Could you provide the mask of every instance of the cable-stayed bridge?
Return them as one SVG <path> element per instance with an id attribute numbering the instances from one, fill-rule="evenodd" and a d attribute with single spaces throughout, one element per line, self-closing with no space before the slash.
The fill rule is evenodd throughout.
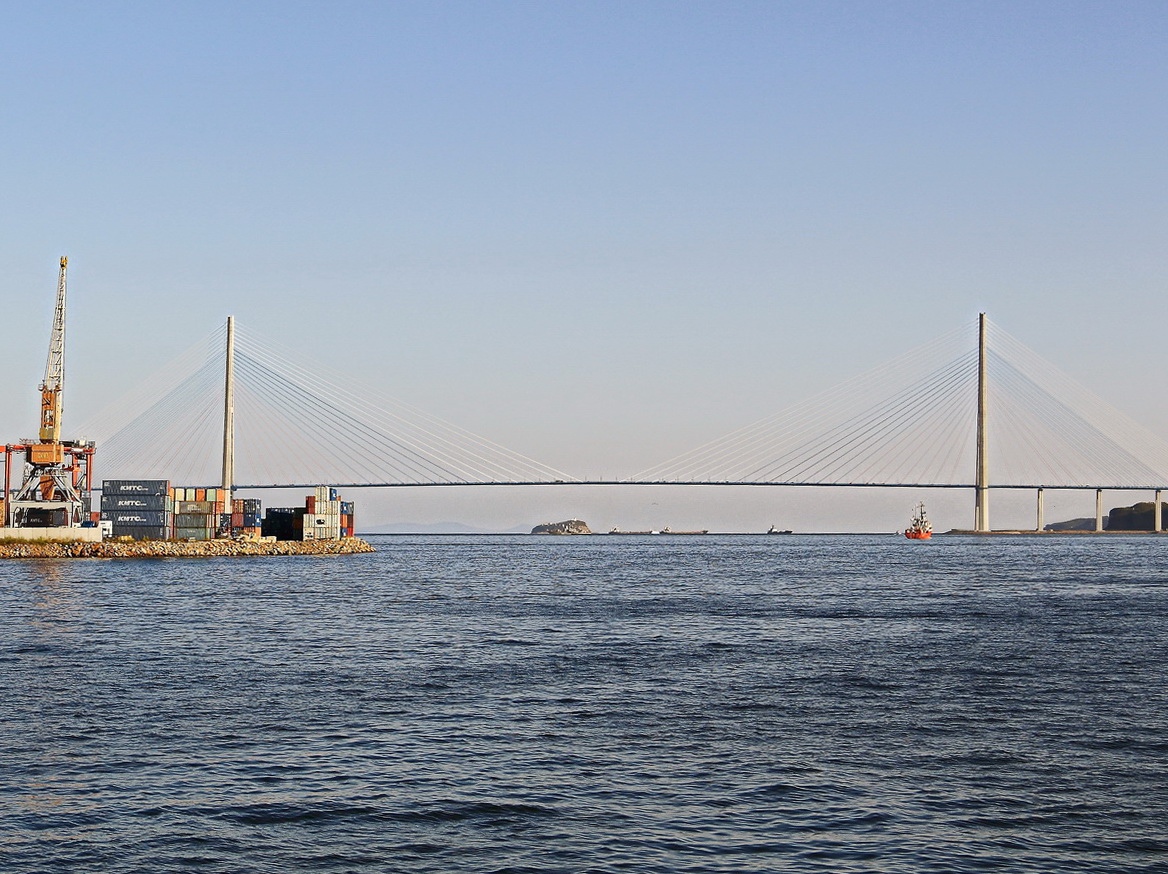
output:
<path id="1" fill-rule="evenodd" d="M 103 478 L 156 478 L 188 483 L 229 484 L 241 489 L 301 488 L 323 483 L 344 487 L 533 486 L 551 484 L 931 488 L 971 490 L 975 496 L 975 530 L 989 530 L 989 492 L 995 488 L 1036 491 L 1038 527 L 1042 527 L 1042 494 L 1049 489 L 1094 489 L 1099 528 L 1103 490 L 1154 492 L 1158 531 L 1161 488 L 1168 487 L 1168 444 L 982 317 L 977 331 L 959 328 L 837 387 L 627 478 L 589 481 L 551 467 L 389 397 L 321 364 L 305 365 L 303 356 L 242 329 L 221 328 L 78 430 L 98 443 Z"/>

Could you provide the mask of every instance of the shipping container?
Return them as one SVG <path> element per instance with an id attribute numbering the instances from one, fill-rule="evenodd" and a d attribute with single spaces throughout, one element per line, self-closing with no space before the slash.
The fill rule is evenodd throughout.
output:
<path id="1" fill-rule="evenodd" d="M 169 538 L 171 529 L 167 526 L 120 526 L 114 525 L 111 533 L 113 537 L 131 537 L 137 540 L 164 540 Z"/>
<path id="2" fill-rule="evenodd" d="M 306 526 L 304 530 L 304 539 L 326 540 L 339 539 L 341 529 L 337 526 L 318 526 L 314 528 Z"/>
<path id="3" fill-rule="evenodd" d="M 243 518 L 243 525 L 246 527 L 253 527 L 260 526 L 262 521 L 260 515 L 257 513 L 252 513 L 246 512 L 242 514 Z"/>
<path id="4" fill-rule="evenodd" d="M 169 481 L 161 480 L 104 480 L 102 484 L 102 495 L 167 495 L 169 491 Z"/>
<path id="5" fill-rule="evenodd" d="M 173 517 L 175 528 L 201 528 L 207 530 L 212 530 L 218 526 L 218 518 L 209 514 L 195 514 L 177 514 Z"/>
<path id="6" fill-rule="evenodd" d="M 203 528 L 174 528 L 174 538 L 178 540 L 185 540 L 189 539 L 200 540 L 208 540 L 213 538 L 213 531 Z"/>
<path id="7" fill-rule="evenodd" d="M 129 510 L 170 511 L 172 507 L 171 499 L 165 495 L 109 495 L 103 493 L 101 500 L 101 511 L 114 510 Z"/>
<path id="8" fill-rule="evenodd" d="M 266 513 L 261 526 L 261 532 L 263 536 L 272 536 L 280 540 L 299 540 L 305 512 L 304 508 L 269 508 Z"/>
<path id="9" fill-rule="evenodd" d="M 174 510 L 177 513 L 186 514 L 190 513 L 211 514 L 216 512 L 215 506 L 212 502 L 206 501 L 183 501 L 176 504 Z"/>
<path id="10" fill-rule="evenodd" d="M 162 512 L 136 511 L 103 511 L 101 516 L 102 520 L 114 522 L 115 527 L 124 526 L 144 526 L 163 527 L 169 524 L 169 514 Z"/>
<path id="11" fill-rule="evenodd" d="M 244 499 L 243 502 L 244 506 L 242 512 L 258 515 L 262 514 L 262 503 L 261 499 Z"/>
<path id="12" fill-rule="evenodd" d="M 315 497 L 318 502 L 322 502 L 330 500 L 330 488 L 326 486 L 318 486 L 315 490 Z"/>

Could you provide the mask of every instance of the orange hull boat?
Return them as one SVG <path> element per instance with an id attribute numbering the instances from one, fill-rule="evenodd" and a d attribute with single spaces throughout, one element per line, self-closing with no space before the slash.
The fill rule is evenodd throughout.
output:
<path id="1" fill-rule="evenodd" d="M 930 539 L 932 535 L 932 526 L 927 518 L 923 504 L 921 502 L 916 510 L 912 518 L 910 527 L 904 531 L 904 536 L 909 539 L 914 539 L 919 540 Z"/>

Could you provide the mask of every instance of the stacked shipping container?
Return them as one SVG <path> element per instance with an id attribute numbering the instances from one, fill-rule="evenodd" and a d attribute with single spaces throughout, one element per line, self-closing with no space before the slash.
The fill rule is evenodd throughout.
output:
<path id="1" fill-rule="evenodd" d="M 262 535 L 266 537 L 274 537 L 278 540 L 297 540 L 302 539 L 298 534 L 302 530 L 305 508 L 269 508 L 264 517 L 262 525 Z"/>
<path id="2" fill-rule="evenodd" d="M 262 527 L 261 515 L 262 511 L 261 501 L 257 499 L 234 499 L 232 504 L 230 513 L 224 512 L 220 520 L 220 528 L 230 532 L 231 536 L 250 538 L 260 536 Z"/>
<path id="3" fill-rule="evenodd" d="M 161 480 L 105 480 L 102 485 L 101 510 L 100 520 L 112 523 L 112 536 L 128 536 L 137 539 L 166 539 L 170 537 L 173 507 L 169 482 Z"/>
<path id="4" fill-rule="evenodd" d="M 179 539 L 210 539 L 216 537 L 259 537 L 261 532 L 262 503 L 259 499 L 229 499 L 226 491 L 222 489 L 189 487 L 176 490 L 176 518 L 175 537 Z"/>
<path id="5" fill-rule="evenodd" d="M 315 494 L 307 496 L 305 508 L 269 508 L 263 524 L 263 534 L 285 540 L 323 540 L 354 536 L 354 503 L 340 501 L 337 491 L 326 486 L 315 489 Z"/>
<path id="6" fill-rule="evenodd" d="M 130 536 L 136 539 L 183 539 L 206 540 L 221 536 L 258 536 L 260 532 L 261 502 L 257 499 L 237 499 L 229 502 L 225 490 L 217 488 L 187 487 L 170 487 L 169 482 L 158 480 L 108 480 L 103 482 L 100 519 L 112 523 L 112 536 Z"/>

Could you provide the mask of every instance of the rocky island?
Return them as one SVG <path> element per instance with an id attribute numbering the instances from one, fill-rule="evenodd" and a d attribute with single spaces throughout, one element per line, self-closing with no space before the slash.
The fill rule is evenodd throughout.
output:
<path id="1" fill-rule="evenodd" d="M 568 520 L 560 522 L 540 524 L 534 527 L 530 533 L 534 534 L 563 535 L 589 535 L 593 533 L 587 524 L 581 520 Z"/>

